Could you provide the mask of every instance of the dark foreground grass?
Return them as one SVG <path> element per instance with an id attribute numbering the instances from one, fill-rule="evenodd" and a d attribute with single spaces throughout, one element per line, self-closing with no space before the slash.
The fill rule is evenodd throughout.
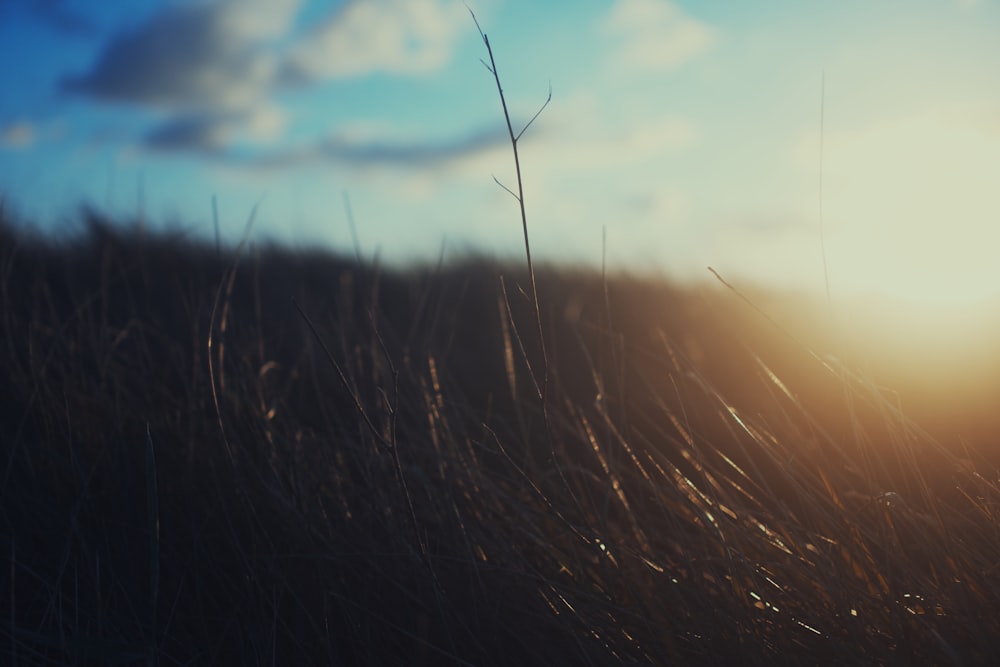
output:
<path id="1" fill-rule="evenodd" d="M 0 589 L 0 661 L 12 664 L 546 664 L 989 664 L 1000 649 L 1000 492 L 988 452 L 930 438 L 867 381 L 830 368 L 726 299 L 677 292 L 664 283 L 571 270 L 537 270 L 537 290 L 549 358 L 546 420 L 528 366 L 540 358 L 527 274 L 480 259 L 399 273 L 315 252 L 253 247 L 239 255 L 167 235 L 145 236 L 88 216 L 87 231 L 71 241 L 33 240 L 4 220 L 0 226 Z"/>

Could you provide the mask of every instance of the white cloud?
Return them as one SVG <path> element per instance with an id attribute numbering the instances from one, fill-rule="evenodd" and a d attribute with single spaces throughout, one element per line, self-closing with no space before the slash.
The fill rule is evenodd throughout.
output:
<path id="1" fill-rule="evenodd" d="M 242 128 L 246 135 L 253 140 L 266 141 L 273 140 L 280 137 L 286 129 L 288 122 L 288 116 L 282 109 L 276 106 L 267 104 L 258 106 L 244 118 Z"/>
<path id="2" fill-rule="evenodd" d="M 596 134 L 590 140 L 564 147 L 570 153 L 567 159 L 571 164 L 587 166 L 603 166 L 634 163 L 651 158 L 661 157 L 666 154 L 691 145 L 697 140 L 698 132 L 693 124 L 682 118 L 671 116 L 664 116 L 657 118 L 647 119 L 619 128 L 612 128 Z"/>
<path id="3" fill-rule="evenodd" d="M 302 0 L 226 0 L 220 4 L 219 20 L 220 26 L 232 39 L 241 42 L 256 42 L 272 40 L 284 36 L 289 32 L 302 4 Z"/>
<path id="4" fill-rule="evenodd" d="M 288 60 L 290 70 L 310 78 L 327 78 L 365 75 L 374 72 L 384 72 L 414 74 L 432 71 L 444 65 L 450 56 L 457 36 L 468 29 L 469 14 L 462 3 L 448 0 L 355 0 L 326 19 L 293 48 Z"/>
<path id="5" fill-rule="evenodd" d="M 640 165 L 649 161 L 667 158 L 698 143 L 700 133 L 697 125 L 688 119 L 670 114 L 654 114 L 640 107 L 629 107 L 631 113 L 617 106 L 610 113 L 616 114 L 612 120 L 607 117 L 610 110 L 601 108 L 600 101 L 586 93 L 577 93 L 554 101 L 542 114 L 525 136 L 522 150 L 530 157 L 529 167 L 534 173 L 556 177 L 562 174 L 590 174 Z"/>
<path id="6" fill-rule="evenodd" d="M 677 5 L 667 0 L 617 0 L 606 19 L 605 32 L 618 43 L 618 51 L 614 58 L 614 64 L 619 67 L 629 69 L 672 71 L 706 51 L 715 39 L 713 30 L 706 24 L 685 14 Z"/>

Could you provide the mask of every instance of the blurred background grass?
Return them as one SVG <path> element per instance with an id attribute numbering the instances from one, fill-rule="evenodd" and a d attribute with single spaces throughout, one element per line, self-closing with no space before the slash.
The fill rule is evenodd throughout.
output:
<path id="1" fill-rule="evenodd" d="M 785 293 L 734 293 L 722 287 L 682 290 L 655 278 L 547 265 L 536 272 L 551 379 L 544 412 L 530 375 L 542 371 L 525 269 L 474 256 L 439 265 L 392 269 L 328 254 L 252 243 L 239 250 L 189 242 L 181 232 L 151 234 L 88 212 L 75 233 L 45 238 L 6 218 L 0 226 L 2 522 L 4 600 L 0 624 L 12 664 L 147 662 L 386 664 L 554 664 L 986 663 L 997 648 L 998 563 L 995 356 L 947 345 L 933 355 L 933 338 L 899 336 L 880 349 L 865 331 L 885 309 L 865 317 Z M 916 322 L 945 332 L 954 322 Z"/>

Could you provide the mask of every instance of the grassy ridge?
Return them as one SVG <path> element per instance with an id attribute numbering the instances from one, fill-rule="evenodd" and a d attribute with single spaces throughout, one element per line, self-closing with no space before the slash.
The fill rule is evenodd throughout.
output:
<path id="1" fill-rule="evenodd" d="M 25 664 L 157 661 L 161 664 L 659 664 L 888 663 L 986 664 L 998 649 L 1000 577 L 996 471 L 983 451 L 940 446 L 864 379 L 834 372 L 727 299 L 683 293 L 663 283 L 570 270 L 538 269 L 537 280 L 551 376 L 545 420 L 528 366 L 539 372 L 539 353 L 524 271 L 480 259 L 399 273 L 319 253 L 266 247 L 235 254 L 167 235 L 143 236 L 90 215 L 86 232 L 67 242 L 28 238 L 5 220 L 0 225 L 0 437 L 3 598 L 0 613 L 3 659 Z"/>

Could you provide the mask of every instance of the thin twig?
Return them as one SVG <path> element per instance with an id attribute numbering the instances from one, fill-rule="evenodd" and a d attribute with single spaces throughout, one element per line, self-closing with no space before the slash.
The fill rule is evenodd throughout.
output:
<path id="1" fill-rule="evenodd" d="M 520 211 L 532 298 L 542 359 L 541 397 L 543 416 L 547 423 L 548 419 L 547 396 L 549 373 L 549 364 L 540 312 L 535 273 L 533 267 L 528 230 L 523 185 L 518 148 L 518 142 L 524 133 L 538 117 L 551 101 L 552 91 L 550 83 L 547 99 L 525 126 L 515 134 L 489 39 L 479 24 L 474 13 L 469 9 L 472 18 L 486 47 L 490 63 L 483 63 L 486 68 L 494 77 L 500 98 L 514 157 L 517 186 L 517 194 L 497 180 L 497 183 L 518 200 Z"/>
<path id="2" fill-rule="evenodd" d="M 524 133 L 538 117 L 551 101 L 552 91 L 550 82 L 547 99 L 523 128 L 515 134 L 491 46 L 487 36 L 480 26 L 471 8 L 470 12 L 489 55 L 490 64 L 485 66 L 494 77 L 499 95 L 514 157 L 517 186 L 516 198 L 519 205 L 531 292 L 531 297 L 542 360 L 540 398 L 542 417 L 549 449 L 549 454 L 554 464 L 556 460 L 555 442 L 551 425 L 548 403 L 548 391 L 550 368 L 540 310 L 535 271 L 533 267 L 529 238 L 523 186 L 518 147 L 518 142 Z M 555 469 L 566 491 L 578 508 L 582 507 L 578 498 L 563 472 L 562 467 L 556 464 Z M 536 386 L 539 384 L 535 373 L 528 366 Z M 501 184 L 502 187 L 513 195 L 512 191 Z"/>

